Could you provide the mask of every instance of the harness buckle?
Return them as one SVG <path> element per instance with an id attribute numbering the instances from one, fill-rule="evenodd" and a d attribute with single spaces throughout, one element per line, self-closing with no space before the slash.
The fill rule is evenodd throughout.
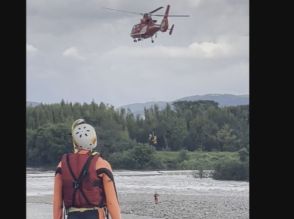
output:
<path id="1" fill-rule="evenodd" d="M 76 181 L 73 182 L 73 187 L 75 190 L 79 188 L 80 186 L 80 182 Z"/>

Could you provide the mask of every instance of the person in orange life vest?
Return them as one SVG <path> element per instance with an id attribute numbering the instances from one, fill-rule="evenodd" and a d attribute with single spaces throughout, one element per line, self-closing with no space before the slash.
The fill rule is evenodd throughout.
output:
<path id="1" fill-rule="evenodd" d="M 85 123 L 84 119 L 77 119 L 72 126 L 72 137 L 74 148 L 74 153 L 70 153 L 64 154 L 56 169 L 54 183 L 53 206 L 53 219 L 62 219 L 66 214 L 68 219 L 109 219 L 109 213 L 112 219 L 121 219 L 121 215 L 114 178 L 113 177 L 111 165 L 96 152 L 91 151 L 97 146 L 97 138 L 95 130 L 91 125 Z"/>

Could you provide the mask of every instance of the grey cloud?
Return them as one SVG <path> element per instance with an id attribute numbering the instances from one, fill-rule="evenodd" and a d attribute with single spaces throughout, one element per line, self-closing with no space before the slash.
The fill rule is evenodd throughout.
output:
<path id="1" fill-rule="evenodd" d="M 38 49 L 37 54 L 28 56 L 27 61 L 27 98 L 32 101 L 59 102 L 62 98 L 71 101 L 85 102 L 93 100 L 102 101 L 117 105 L 154 100 L 171 100 L 185 96 L 208 93 L 248 93 L 249 75 L 249 0 L 168 0 L 159 1 L 155 0 L 146 1 L 126 0 L 49 0 L 27 0 L 27 43 Z M 170 36 L 166 33 L 159 33 L 153 45 L 149 39 L 135 44 L 129 34 L 133 25 L 139 22 L 140 16 L 126 14 L 103 10 L 102 7 L 106 7 L 141 12 L 146 12 L 167 4 L 171 4 L 171 14 L 191 14 L 190 18 L 170 18 L 170 24 L 175 24 L 174 34 Z M 209 54 L 204 45 L 215 47 L 215 55 L 210 57 L 205 55 Z M 72 47 L 77 48 L 68 53 L 73 56 L 69 57 L 62 56 L 64 52 Z M 164 13 L 163 9 L 157 13 Z"/>

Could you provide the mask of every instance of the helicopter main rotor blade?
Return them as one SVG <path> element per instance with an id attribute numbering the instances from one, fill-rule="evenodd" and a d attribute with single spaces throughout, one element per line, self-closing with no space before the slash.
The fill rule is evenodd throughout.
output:
<path id="1" fill-rule="evenodd" d="M 190 15 L 168 15 L 168 17 L 190 17 Z M 163 17 L 166 15 L 153 15 L 151 16 Z"/>
<path id="2" fill-rule="evenodd" d="M 162 6 L 154 10 L 149 12 L 149 14 L 151 14 L 163 8 Z"/>
<path id="3" fill-rule="evenodd" d="M 134 12 L 130 11 L 122 10 L 115 9 L 103 7 L 103 9 L 112 10 L 114 11 L 126 13 L 139 15 L 143 15 L 143 13 Z"/>

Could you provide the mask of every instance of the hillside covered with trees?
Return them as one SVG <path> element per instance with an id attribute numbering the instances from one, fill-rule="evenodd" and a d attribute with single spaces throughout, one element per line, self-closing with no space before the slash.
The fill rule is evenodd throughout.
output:
<path id="1" fill-rule="evenodd" d="M 69 103 L 62 101 L 58 104 L 43 104 L 33 107 L 27 106 L 27 142 L 26 146 L 28 166 L 55 166 L 63 153 L 71 152 L 73 147 L 71 141 L 70 130 L 72 122 L 78 118 L 82 118 L 95 127 L 98 137 L 98 145 L 97 150 L 112 163 L 115 168 L 122 169 L 175 169 L 180 168 L 185 169 L 185 165 L 178 165 L 168 166 L 166 162 L 174 162 L 160 159 L 157 154 L 168 152 L 178 152 L 177 162 L 182 155 L 181 162 L 187 162 L 188 158 L 185 160 L 185 153 L 195 152 L 199 151 L 206 152 L 216 152 L 229 153 L 246 152 L 248 157 L 249 143 L 249 106 L 247 105 L 224 107 L 219 107 L 217 103 L 212 101 L 181 101 L 173 103 L 173 108 L 169 104 L 162 111 L 156 106 L 149 109 L 145 109 L 144 118 L 134 115 L 124 109 L 117 110 L 112 106 L 103 103 L 97 104 L 93 102 L 89 104 Z M 157 144 L 151 146 L 148 141 L 148 135 L 153 132 L 157 137 Z"/>

